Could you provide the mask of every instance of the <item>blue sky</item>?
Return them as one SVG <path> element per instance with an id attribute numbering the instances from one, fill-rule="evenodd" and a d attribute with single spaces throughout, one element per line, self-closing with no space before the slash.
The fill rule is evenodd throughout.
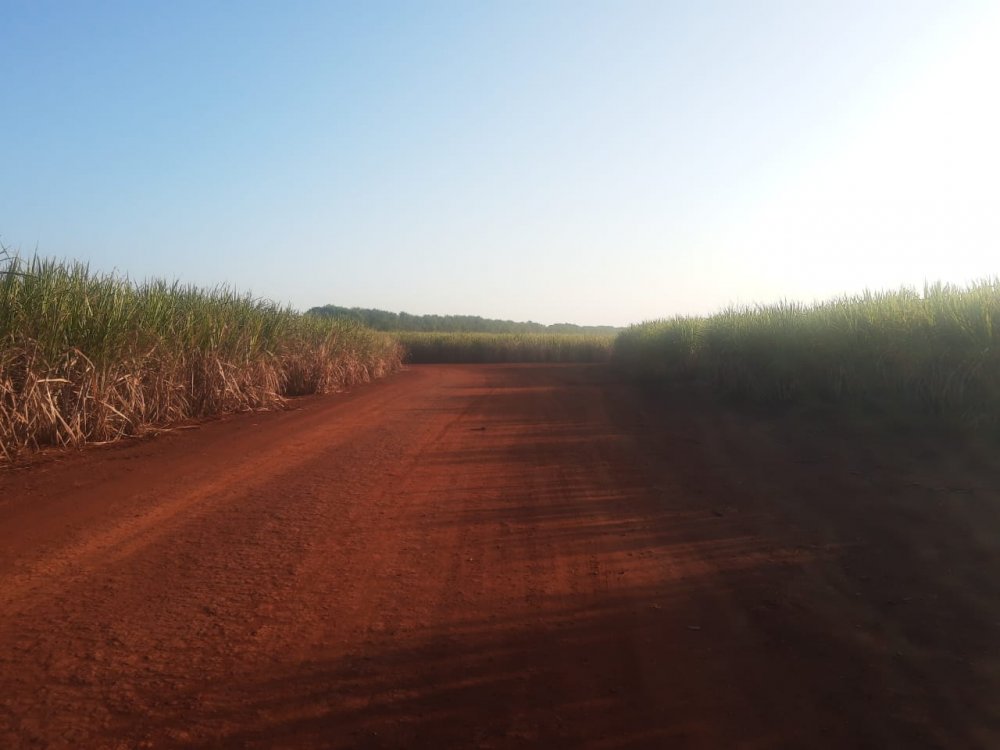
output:
<path id="1" fill-rule="evenodd" d="M 844 292 L 922 284 L 925 279 L 959 282 L 1000 273 L 1000 101 L 1000 4 L 993 2 L 571 2 L 355 3 L 57 2 L 0 0 L 3 58 L 0 74 L 0 241 L 13 249 L 87 261 L 96 269 L 233 286 L 304 308 L 325 303 L 557 322 L 622 324 L 671 314 L 709 312 L 731 303 L 821 299 Z"/>

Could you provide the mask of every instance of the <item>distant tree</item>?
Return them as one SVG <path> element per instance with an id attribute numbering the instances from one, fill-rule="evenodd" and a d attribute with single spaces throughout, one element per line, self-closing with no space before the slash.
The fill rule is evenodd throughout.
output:
<path id="1" fill-rule="evenodd" d="M 581 326 L 569 323 L 546 325 L 530 321 L 524 322 L 484 318 L 479 316 L 459 315 L 414 315 L 404 312 L 396 313 L 377 309 L 349 308 L 332 305 L 326 305 L 309 309 L 307 314 L 323 317 L 345 318 L 358 321 L 376 330 L 391 331 L 494 333 L 558 333 L 611 334 L 621 330 L 613 326 Z"/>

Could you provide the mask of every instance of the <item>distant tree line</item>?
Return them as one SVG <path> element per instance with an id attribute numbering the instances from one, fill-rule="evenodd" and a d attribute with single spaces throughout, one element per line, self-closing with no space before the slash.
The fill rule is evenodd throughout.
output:
<path id="1" fill-rule="evenodd" d="M 486 333 L 556 333 L 613 334 L 621 330 L 612 326 L 581 326 L 569 323 L 546 325 L 534 322 L 519 322 L 484 318 L 479 316 L 459 315 L 412 315 L 405 312 L 398 313 L 375 309 L 349 308 L 332 305 L 327 305 L 309 309 L 306 314 L 330 318 L 342 318 L 358 321 L 376 330 L 385 331 Z"/>

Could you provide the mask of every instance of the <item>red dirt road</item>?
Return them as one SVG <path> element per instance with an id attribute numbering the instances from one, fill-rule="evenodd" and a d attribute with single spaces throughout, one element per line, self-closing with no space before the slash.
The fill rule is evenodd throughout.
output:
<path id="1" fill-rule="evenodd" d="M 143 441 L 46 458 L 0 474 L 0 747 L 7 748 L 356 748 L 1000 748 L 1000 474 L 990 446 L 946 445 L 932 435 L 894 440 L 819 428 L 801 420 L 755 417 L 680 399 L 649 399 L 599 366 L 419 367 L 346 395 L 300 401 L 288 412 L 244 415 Z"/>

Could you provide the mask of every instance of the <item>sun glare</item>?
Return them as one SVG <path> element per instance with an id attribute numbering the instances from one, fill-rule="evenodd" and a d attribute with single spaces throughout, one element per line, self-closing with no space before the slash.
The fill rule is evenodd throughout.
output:
<path id="1" fill-rule="evenodd" d="M 855 113 L 851 125 L 795 174 L 778 192 L 763 198 L 748 225 L 733 226 L 722 241 L 746 249 L 745 256 L 759 263 L 747 273 L 757 276 L 756 289 L 746 292 L 750 298 L 774 298 L 794 289 L 812 289 L 817 298 L 863 288 L 890 288 L 938 280 L 960 283 L 995 274 L 996 251 L 1000 242 L 1000 100 L 994 94 L 1000 63 L 1000 12 L 979 25 L 974 35 L 933 63 L 913 72 L 908 85 L 886 97 L 869 111 Z"/>

